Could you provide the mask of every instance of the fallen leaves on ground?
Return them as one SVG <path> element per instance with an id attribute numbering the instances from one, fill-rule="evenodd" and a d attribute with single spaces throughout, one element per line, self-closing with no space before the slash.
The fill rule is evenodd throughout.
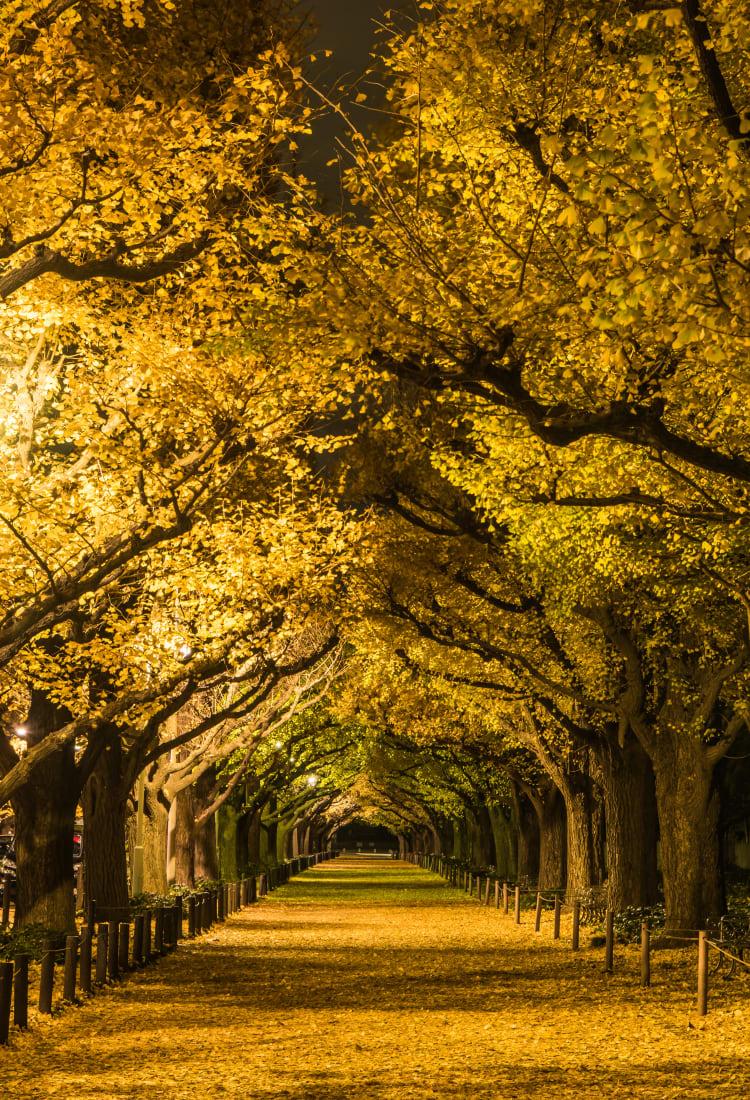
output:
<path id="1" fill-rule="evenodd" d="M 201 938 L 77 1008 L 40 1023 L 0 1053 L 0 1075 L 5 1095 L 21 1100 L 61 1097 L 67 1100 L 221 1097 L 266 1100 L 450 1100 L 512 1096 L 524 1099 L 591 1100 L 598 1098 L 745 1100 L 750 1092 L 749 1044 L 750 980 L 712 981 L 708 1017 L 695 1016 L 695 951 L 653 953 L 651 989 L 639 988 L 637 951 L 618 947 L 614 975 L 604 975 L 601 949 L 572 953 L 564 938 L 553 944 L 549 924 L 536 936 L 528 913 L 522 925 L 446 886 L 438 877 L 403 864 L 355 859 L 320 865 Z"/>

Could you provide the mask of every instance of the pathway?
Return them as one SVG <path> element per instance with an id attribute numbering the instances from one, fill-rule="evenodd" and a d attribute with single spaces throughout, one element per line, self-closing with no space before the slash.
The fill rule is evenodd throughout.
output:
<path id="1" fill-rule="evenodd" d="M 601 952 L 583 951 L 577 957 L 564 947 L 445 887 L 437 877 L 397 862 L 350 859 L 318 866 L 201 939 L 81 1007 L 44 1022 L 0 1054 L 0 1094 L 16 1100 L 132 1100 L 155 1097 L 171 1100 L 410 1100 L 514 1097 L 518 1100 L 592 1100 L 598 1098 L 745 1100 L 750 1093 L 750 992 L 745 981 L 714 991 L 706 1020 L 695 1019 L 692 967 L 680 985 L 680 969 L 665 957 L 655 962 L 655 986 L 640 991 L 633 972 L 602 975 Z M 668 992 L 662 979 L 668 966 L 673 966 Z"/>

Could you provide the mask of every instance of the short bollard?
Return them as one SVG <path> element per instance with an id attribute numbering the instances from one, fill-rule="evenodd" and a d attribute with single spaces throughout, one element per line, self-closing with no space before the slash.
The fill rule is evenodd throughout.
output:
<path id="1" fill-rule="evenodd" d="M 142 965 L 144 960 L 143 954 L 144 936 L 144 913 L 139 913 L 134 916 L 133 933 L 133 965 L 138 966 Z"/>
<path id="2" fill-rule="evenodd" d="M 144 961 L 147 965 L 151 961 L 152 955 L 151 947 L 152 933 L 152 910 L 148 909 L 144 915 L 143 938 L 143 953 Z"/>
<path id="3" fill-rule="evenodd" d="M 28 997 L 29 975 L 29 955 L 24 953 L 20 953 L 14 956 L 14 978 L 13 999 L 14 1025 L 21 1029 L 26 1029 L 28 1025 Z"/>
<path id="4" fill-rule="evenodd" d="M 509 907 L 509 895 L 508 886 L 507 882 L 504 882 L 502 887 L 503 901 L 503 911 L 504 915 L 508 915 Z"/>
<path id="5" fill-rule="evenodd" d="M 487 876 L 485 890 L 484 903 L 485 907 L 489 907 L 490 896 L 491 880 L 489 876 Z"/>
<path id="6" fill-rule="evenodd" d="M 258 896 L 262 897 L 267 895 L 267 877 L 265 873 L 261 873 L 259 880 Z"/>
<path id="7" fill-rule="evenodd" d="M 40 982 L 38 1008 L 40 1013 L 51 1014 L 52 1010 L 52 995 L 54 979 L 55 953 L 56 945 L 54 940 L 46 940 L 43 944 L 42 952 Z"/>
<path id="8" fill-rule="evenodd" d="M 468 875 L 466 889 L 471 898 L 473 891 L 473 876 L 472 872 L 469 872 Z"/>
<path id="9" fill-rule="evenodd" d="M 87 995 L 91 993 L 92 944 L 91 933 L 91 929 L 87 926 L 83 926 L 81 932 L 79 950 L 79 985 L 81 992 Z"/>
<path id="10" fill-rule="evenodd" d="M 515 923 L 520 925 L 521 921 L 520 889 L 519 886 L 515 886 Z"/>
<path id="11" fill-rule="evenodd" d="M 701 930 L 698 934 L 698 969 L 697 992 L 697 1012 L 699 1016 L 705 1016 L 707 1012 L 708 980 L 708 948 L 707 931 Z"/>
<path id="12" fill-rule="evenodd" d="M 65 1000 L 72 1003 L 76 1000 L 75 992 L 76 990 L 76 979 L 78 956 L 78 948 L 79 940 L 77 935 L 66 936 L 63 990 L 63 996 Z"/>
<path id="13" fill-rule="evenodd" d="M 160 906 L 155 910 L 154 923 L 154 953 L 160 955 L 164 954 L 164 940 L 163 936 L 164 930 L 164 909 Z"/>
<path id="14" fill-rule="evenodd" d="M 577 951 L 579 948 L 580 924 L 580 901 L 576 900 L 573 904 L 572 946 L 572 950 Z"/>
<path id="15" fill-rule="evenodd" d="M 650 930 L 647 922 L 643 922 L 641 926 L 641 939 L 640 958 L 641 980 L 641 986 L 646 987 L 650 986 L 651 982 L 650 967 Z"/>
<path id="16" fill-rule="evenodd" d="M 561 899 L 559 895 L 555 895 L 554 910 L 553 937 L 556 940 L 560 938 Z"/>
<path id="17" fill-rule="evenodd" d="M 103 985 L 106 983 L 107 971 L 108 929 L 106 924 L 102 923 L 98 925 L 97 936 L 96 959 L 96 968 L 95 977 L 97 985 Z"/>
<path id="18" fill-rule="evenodd" d="M 541 893 L 537 893 L 535 916 L 535 932 L 539 933 L 541 924 L 542 904 L 542 897 Z"/>
<path id="19" fill-rule="evenodd" d="M 175 900 L 176 916 L 176 935 L 178 940 L 184 939 L 183 928 L 184 899 L 182 895 L 177 895 Z"/>
<path id="20" fill-rule="evenodd" d="M 122 922 L 119 926 L 118 959 L 118 965 L 120 972 L 127 972 L 130 968 L 129 952 L 130 946 L 130 924 L 127 922 Z"/>
<path id="21" fill-rule="evenodd" d="M 96 919 L 96 903 L 95 899 L 89 899 L 87 907 L 87 918 L 86 923 L 88 928 L 92 930 L 92 935 L 95 927 Z"/>
<path id="22" fill-rule="evenodd" d="M 14 970 L 14 963 L 10 961 L 0 963 L 0 1045 L 7 1045 L 9 1033 Z"/>
<path id="23" fill-rule="evenodd" d="M 495 908 L 499 910 L 500 902 L 500 884 L 499 880 L 495 880 Z"/>
<path id="24" fill-rule="evenodd" d="M 108 924 L 108 975 L 111 980 L 116 980 L 119 975 L 118 957 L 119 943 L 119 922 L 111 920 Z"/>
<path id="25" fill-rule="evenodd" d="M 605 972 L 610 973 L 613 971 L 613 957 L 614 937 L 613 922 L 614 914 L 611 909 L 607 909 L 605 916 Z"/>
<path id="26" fill-rule="evenodd" d="M 187 900 L 188 912 L 188 938 L 194 938 L 196 933 L 196 924 L 195 920 L 196 910 L 196 900 L 194 896 L 190 895 Z"/>
<path id="27" fill-rule="evenodd" d="M 226 912 L 226 892 L 223 886 L 218 890 L 218 904 L 217 917 L 218 921 L 222 922 L 225 920 Z"/>
<path id="28" fill-rule="evenodd" d="M 249 885 L 249 895 L 248 900 L 251 905 L 257 902 L 258 893 L 256 877 L 253 875 L 249 880 L 248 887 Z"/>

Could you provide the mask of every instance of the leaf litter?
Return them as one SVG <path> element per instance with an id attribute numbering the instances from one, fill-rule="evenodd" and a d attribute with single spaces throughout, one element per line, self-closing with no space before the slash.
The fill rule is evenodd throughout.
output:
<path id="1" fill-rule="evenodd" d="M 66 1100 L 221 1097 L 266 1100 L 452 1100 L 510 1095 L 527 1099 L 588 1100 L 599 1098 L 745 1100 L 750 1093 L 750 981 L 712 981 L 707 1018 L 695 1015 L 695 951 L 653 953 L 651 989 L 640 989 L 637 950 L 617 948 L 614 975 L 604 974 L 602 949 L 572 953 L 565 938 L 553 943 L 548 923 L 537 936 L 527 912 L 522 925 L 446 886 L 438 876 L 400 863 L 368 859 L 341 859 L 312 869 L 203 937 L 75 1008 L 43 1020 L 35 1013 L 29 1033 L 12 1032 L 11 1046 L 0 1052 L 0 1077 L 5 1095 L 21 1100 L 62 1097 Z"/>

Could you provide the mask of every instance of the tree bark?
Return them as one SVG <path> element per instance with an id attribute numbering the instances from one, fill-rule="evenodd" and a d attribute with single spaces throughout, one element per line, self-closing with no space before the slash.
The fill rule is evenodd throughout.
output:
<path id="1" fill-rule="evenodd" d="M 213 881 L 218 879 L 219 873 L 216 831 L 216 815 L 212 814 L 202 825 L 194 827 L 194 869 L 195 877 Z M 215 769 L 211 768 L 204 772 L 192 787 L 192 793 L 194 812 L 196 818 L 212 803 L 212 792 L 215 785 Z"/>
<path id="2" fill-rule="evenodd" d="M 621 749 L 617 744 L 603 743 L 597 753 L 604 799 L 606 825 L 608 904 L 615 912 L 630 906 L 643 907 L 654 905 L 658 897 L 656 850 L 658 827 L 653 772 L 649 758 L 632 735 Z"/>
<path id="3" fill-rule="evenodd" d="M 82 798 L 84 829 L 83 867 L 84 895 L 87 900 L 94 899 L 97 904 L 97 912 L 103 920 L 124 919 L 129 911 L 129 898 L 125 834 L 126 806 L 121 797 L 122 777 L 122 757 L 119 730 L 108 730 L 105 744 L 84 787 Z"/>
<path id="4" fill-rule="evenodd" d="M 517 834 L 517 848 L 516 865 L 518 878 L 536 882 L 540 873 L 540 821 L 538 813 L 528 796 L 523 792 L 517 783 L 512 781 L 511 788 Z"/>
<path id="5" fill-rule="evenodd" d="M 162 895 L 166 894 L 168 889 L 167 872 L 167 853 L 168 807 L 158 796 L 157 791 L 148 783 L 145 789 L 143 883 L 144 891 Z"/>
<path id="6" fill-rule="evenodd" d="M 688 737 L 679 738 L 679 731 L 673 739 L 666 735 L 656 738 L 653 761 L 661 843 L 661 854 L 666 916 L 666 931 L 704 928 L 707 921 L 718 919 L 721 909 L 721 894 L 718 834 L 719 800 L 712 781 L 712 768 L 707 762 L 703 746 Z"/>

